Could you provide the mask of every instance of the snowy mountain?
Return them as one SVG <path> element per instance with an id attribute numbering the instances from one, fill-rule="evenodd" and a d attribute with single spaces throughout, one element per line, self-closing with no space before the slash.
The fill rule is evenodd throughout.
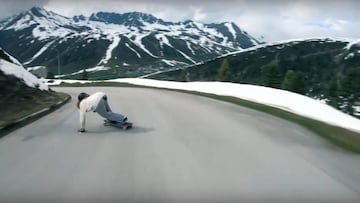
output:
<path id="1" fill-rule="evenodd" d="M 360 40 L 333 39 L 327 38 L 319 38 L 317 39 L 301 39 L 278 42 L 255 46 L 250 48 L 222 56 L 203 64 L 196 65 L 185 69 L 169 71 L 149 76 L 148 78 L 163 80 L 181 80 L 181 76 L 185 74 L 188 81 L 214 81 L 219 80 L 219 70 L 225 60 L 227 60 L 231 75 L 229 81 L 237 83 L 267 86 L 281 89 L 285 89 L 307 95 L 313 98 L 325 101 L 332 106 L 349 114 L 360 118 Z M 295 74 L 298 77 L 297 82 L 292 78 Z M 288 85 L 290 80 L 292 85 Z"/>
<path id="2" fill-rule="evenodd" d="M 138 76 L 164 70 L 192 65 L 228 53 L 244 49 L 260 43 L 233 23 L 228 22 L 216 24 L 203 24 L 191 21 L 179 22 L 167 22 L 148 14 L 133 12 L 124 14 L 99 12 L 87 17 L 81 15 L 68 18 L 35 6 L 30 10 L 8 18 L 0 22 L 0 46 L 19 59 L 26 67 L 45 66 L 54 74 L 63 74 L 80 73 L 86 68 L 91 78 L 112 78 L 133 76 Z"/>

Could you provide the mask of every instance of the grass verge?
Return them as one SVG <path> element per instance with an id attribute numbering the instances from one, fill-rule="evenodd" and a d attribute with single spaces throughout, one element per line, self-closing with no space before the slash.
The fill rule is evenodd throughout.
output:
<path id="1" fill-rule="evenodd" d="M 58 92 L 54 92 L 51 96 L 43 97 L 37 97 L 38 99 L 36 101 L 24 103 L 16 104 L 16 102 L 12 105 L 7 106 L 8 111 L 1 113 L 3 114 L 0 120 L 0 138 L 15 130 L 16 129 L 21 127 L 55 110 L 61 106 L 61 105 L 66 103 L 71 97 L 64 93 Z"/>
<path id="2" fill-rule="evenodd" d="M 336 126 L 335 126 L 316 120 L 302 116 L 277 108 L 258 103 L 229 96 L 224 96 L 218 95 L 199 92 L 182 90 L 176 90 L 164 88 L 155 88 L 156 89 L 162 89 L 192 94 L 207 97 L 214 99 L 232 103 L 238 105 L 253 109 L 259 111 L 285 119 L 302 126 L 328 140 L 337 146 L 355 153 L 360 153 L 360 133 Z M 81 83 L 67 84 L 65 83 L 60 86 L 75 87 L 80 87 L 103 86 L 126 87 L 130 87 L 153 88 L 155 87 L 142 86 L 125 83 L 107 82 L 99 82 L 95 83 L 79 84 Z"/>

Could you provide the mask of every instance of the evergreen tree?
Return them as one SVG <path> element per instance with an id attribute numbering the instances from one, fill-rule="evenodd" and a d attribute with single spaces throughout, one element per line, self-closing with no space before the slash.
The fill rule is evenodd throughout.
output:
<path id="1" fill-rule="evenodd" d="M 282 88 L 287 90 L 301 94 L 305 94 L 305 85 L 303 73 L 299 71 L 288 70 L 286 74 L 282 84 Z"/>
<path id="2" fill-rule="evenodd" d="M 328 92 L 328 96 L 329 100 L 328 104 L 329 104 L 334 107 L 338 109 L 340 109 L 339 92 L 339 88 L 337 82 L 338 81 L 332 81 L 329 87 Z"/>
<path id="3" fill-rule="evenodd" d="M 287 90 L 292 91 L 293 87 L 293 83 L 295 76 L 295 71 L 291 70 L 288 70 L 286 73 L 285 77 L 281 86 L 283 90 L 284 89 Z"/>
<path id="4" fill-rule="evenodd" d="M 187 72 L 183 69 L 182 68 L 180 75 L 179 81 L 182 82 L 187 82 L 188 81 L 187 78 Z"/>
<path id="5" fill-rule="evenodd" d="M 349 71 L 345 76 L 343 80 L 342 79 L 342 84 L 340 89 L 340 93 L 339 93 L 342 106 L 341 110 L 348 114 L 353 115 L 356 113 L 355 106 L 360 106 L 360 67 L 359 67 Z"/>
<path id="6" fill-rule="evenodd" d="M 279 88 L 281 87 L 281 82 L 282 80 L 279 65 L 276 63 L 272 63 L 264 67 L 262 76 L 263 80 L 263 84 L 268 87 Z"/>
<path id="7" fill-rule="evenodd" d="M 224 59 L 219 69 L 218 76 L 218 80 L 222 82 L 226 82 L 231 81 L 231 72 L 229 66 L 228 60 L 226 59 Z"/>

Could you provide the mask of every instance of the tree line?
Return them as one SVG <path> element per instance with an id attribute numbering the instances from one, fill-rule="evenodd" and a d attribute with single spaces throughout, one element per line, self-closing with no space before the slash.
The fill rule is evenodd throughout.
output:
<path id="1" fill-rule="evenodd" d="M 323 93 L 326 102 L 330 105 L 346 113 L 360 118 L 360 67 L 348 70 L 341 74 L 337 73 L 332 81 L 328 81 L 328 88 Z M 303 72 L 298 70 L 297 71 L 290 69 L 286 71 L 285 75 L 282 74 L 278 63 L 274 62 L 263 67 L 261 75 L 262 77 L 262 85 L 269 87 L 286 90 L 304 95 L 306 95 L 308 91 L 311 87 L 306 87 L 306 80 Z M 219 69 L 218 81 L 231 82 L 231 73 L 228 61 L 224 59 Z"/>
<path id="2" fill-rule="evenodd" d="M 335 73 L 332 81 L 325 81 L 327 89 L 319 94 L 324 95 L 323 99 L 330 105 L 344 112 L 357 117 L 360 117 L 360 67 L 347 70 L 343 73 Z M 305 73 L 299 70 L 287 69 L 284 73 L 284 71 L 277 62 L 272 62 L 262 68 L 261 76 L 261 80 L 258 85 L 263 85 L 263 86 L 286 90 L 304 95 L 308 94 L 310 90 L 314 88 L 306 86 L 306 80 Z M 232 82 L 232 74 L 228 59 L 225 58 L 219 66 L 218 72 L 216 80 L 223 82 Z M 190 80 L 189 74 L 186 70 L 182 70 L 180 76 L 179 80 L 185 82 Z"/>
<path id="3" fill-rule="evenodd" d="M 286 73 L 284 77 L 281 73 L 279 65 L 276 63 L 271 63 L 263 68 L 262 75 L 262 85 L 269 87 L 287 90 L 301 94 L 305 94 L 306 92 L 305 84 L 304 79 L 304 75 L 301 71 L 289 70 Z M 218 74 L 218 81 L 227 82 L 231 82 L 231 72 L 228 61 L 227 59 L 224 59 L 219 69 Z"/>

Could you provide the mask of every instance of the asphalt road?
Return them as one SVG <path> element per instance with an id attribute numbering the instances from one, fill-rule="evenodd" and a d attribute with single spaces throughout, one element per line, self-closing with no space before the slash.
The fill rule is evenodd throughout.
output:
<path id="1" fill-rule="evenodd" d="M 17 130 L 0 139 L 0 202 L 173 202 L 302 202 L 360 202 L 360 156 L 345 152 L 337 148 L 305 129 L 282 119 L 231 104 L 207 98 L 175 92 L 150 89 L 130 88 L 93 87 L 89 88 L 56 88 L 57 91 L 67 92 L 73 96 L 72 101 L 56 111 L 23 128 Z M 113 111 L 125 114 L 134 124 L 134 128 L 126 131 L 103 125 L 102 118 L 95 113 L 87 113 L 87 133 L 78 134 L 79 116 L 75 106 L 77 94 L 82 91 L 92 93 L 98 91 L 106 92 Z"/>

